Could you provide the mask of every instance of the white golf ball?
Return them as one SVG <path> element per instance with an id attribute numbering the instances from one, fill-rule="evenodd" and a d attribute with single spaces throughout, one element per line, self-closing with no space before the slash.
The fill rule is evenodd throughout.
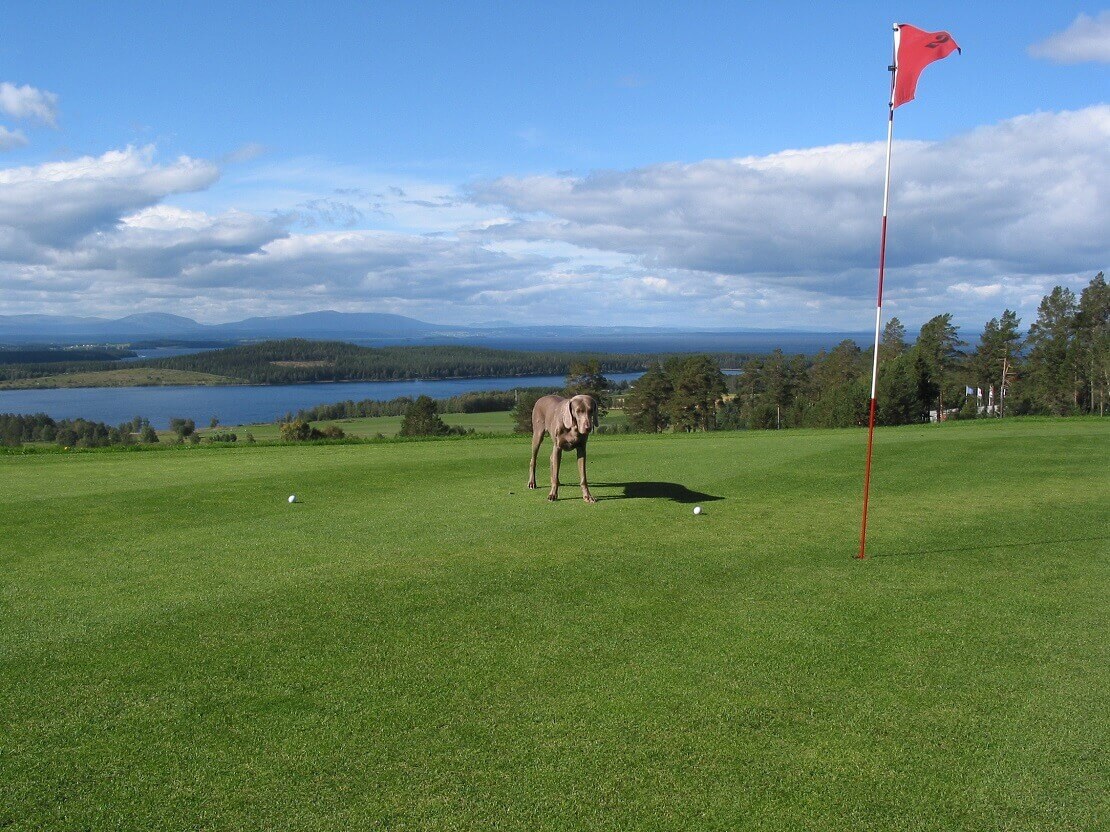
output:
<path id="1" fill-rule="evenodd" d="M 702 513 L 702 509 L 700 506 L 696 506 L 693 510 L 694 515 L 698 515 Z"/>
<path id="2" fill-rule="evenodd" d="M 289 503 L 293 503 L 297 500 L 296 499 L 295 495 L 291 495 L 287 498 Z"/>

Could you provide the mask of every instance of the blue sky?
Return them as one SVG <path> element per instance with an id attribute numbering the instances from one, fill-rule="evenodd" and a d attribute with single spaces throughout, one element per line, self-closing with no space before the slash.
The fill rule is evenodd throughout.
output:
<path id="1" fill-rule="evenodd" d="M 885 3 L 511 4 L 46 4 L 6 8 L 0 77 L 10 88 L 8 112 L 0 99 L 0 256 L 0 314 L 34 312 L 122 314 L 137 309 L 178 312 L 211 321 L 324 308 L 393 311 L 447 323 L 502 319 L 603 323 L 866 328 L 875 254 L 889 57 L 891 6 Z M 917 100 L 897 111 L 896 138 L 917 143 L 896 151 L 891 240 L 893 312 L 913 324 L 944 310 L 974 326 L 1010 305 L 1027 315 L 1054 281 L 1080 286 L 1108 259 L 1106 202 L 1110 13 L 1086 3 L 1008 3 L 1003 20 L 994 4 L 905 3 L 895 12 L 902 21 L 952 32 L 965 51 L 925 71 Z M 951 178 L 955 187 L 929 196 L 922 193 Z"/>

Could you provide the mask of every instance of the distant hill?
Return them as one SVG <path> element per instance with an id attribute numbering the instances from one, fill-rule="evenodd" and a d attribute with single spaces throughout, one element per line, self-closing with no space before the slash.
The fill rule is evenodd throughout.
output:
<path id="1" fill-rule="evenodd" d="M 296 315 L 251 318 L 237 322 L 213 325 L 203 324 L 186 317 L 163 313 L 137 313 L 116 320 L 96 317 L 37 315 L 0 316 L 0 344 L 37 344 L 123 343 L 161 339 L 198 339 L 229 342 L 290 337 L 351 339 L 410 338 L 450 331 L 454 328 L 424 322 L 398 315 L 382 313 L 343 313 L 331 311 L 320 311 Z"/>
<path id="2" fill-rule="evenodd" d="M 463 345 L 515 350 L 582 351 L 617 353 L 671 353 L 675 352 L 766 353 L 778 348 L 788 353 L 814 354 L 848 338 L 866 346 L 870 335 L 865 332 L 819 332 L 799 330 L 759 330 L 685 329 L 662 327 L 608 326 L 512 325 L 505 321 L 490 321 L 483 325 L 453 325 L 433 324 L 397 314 L 316 311 L 286 316 L 258 317 L 221 324 L 203 324 L 186 317 L 162 313 L 138 313 L 115 320 L 95 317 L 35 315 L 0 316 L 0 345 L 18 346 L 35 345 L 133 344 L 156 345 L 161 340 L 213 346 L 291 338 L 345 341 L 367 346 L 432 345 Z"/>
<path id="3" fill-rule="evenodd" d="M 328 338 L 351 339 L 393 337 L 418 337 L 434 333 L 450 331 L 452 327 L 431 324 L 396 314 L 380 313 L 344 313 L 332 311 L 319 311 L 286 316 L 250 318 L 239 322 L 208 326 L 205 331 L 208 336 L 233 340 L 265 338 Z"/>
<path id="4" fill-rule="evenodd" d="M 471 346 L 412 346 L 368 348 L 346 342 L 297 339 L 283 339 L 160 359 L 135 362 L 132 366 L 194 372 L 245 380 L 257 384 L 284 384 L 335 381 L 390 381 L 408 379 L 468 378 L 565 374 L 569 365 L 582 354 L 569 352 L 510 351 Z M 628 372 L 646 369 L 653 357 L 649 355 L 619 355 L 603 354 L 597 356 L 606 373 Z"/>

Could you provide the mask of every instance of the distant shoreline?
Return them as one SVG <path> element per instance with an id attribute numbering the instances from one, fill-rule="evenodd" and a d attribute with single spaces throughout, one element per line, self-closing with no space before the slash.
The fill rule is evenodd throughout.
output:
<path id="1" fill-rule="evenodd" d="M 136 377 L 128 379 L 121 376 L 128 371 L 109 370 L 95 373 L 73 374 L 15 380 L 0 382 L 0 392 L 11 391 L 64 389 L 137 389 L 155 387 L 231 387 L 278 388 L 284 387 L 387 383 L 394 384 L 446 381 L 477 381 L 485 379 L 518 378 L 524 380 L 532 378 L 547 378 L 550 373 L 485 375 L 426 376 L 406 378 L 376 379 L 359 378 L 263 383 L 187 371 L 158 370 L 156 374 L 162 378 L 144 378 L 137 372 L 128 374 Z M 113 375 L 117 378 L 100 384 L 82 383 L 88 379 L 81 378 L 95 375 Z M 185 376 L 207 376 L 207 379 L 185 380 Z M 612 375 L 625 375 L 625 370 Z"/>

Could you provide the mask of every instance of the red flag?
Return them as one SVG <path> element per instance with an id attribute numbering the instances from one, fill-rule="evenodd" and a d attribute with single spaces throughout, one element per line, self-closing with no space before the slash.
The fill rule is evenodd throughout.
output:
<path id="1" fill-rule="evenodd" d="M 894 108 L 914 99 L 918 79 L 925 66 L 935 61 L 946 57 L 954 51 L 961 51 L 948 32 L 926 32 L 907 24 L 898 24 L 896 28 L 895 41 L 895 75 L 892 104 Z"/>

